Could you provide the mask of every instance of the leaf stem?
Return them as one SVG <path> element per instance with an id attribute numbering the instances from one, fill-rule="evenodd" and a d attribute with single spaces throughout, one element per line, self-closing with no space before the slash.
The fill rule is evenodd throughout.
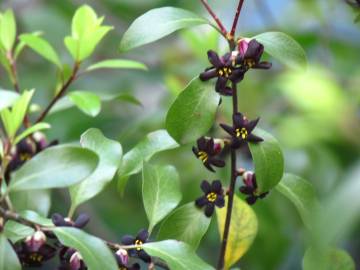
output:
<path id="1" fill-rule="evenodd" d="M 80 62 L 75 62 L 74 67 L 72 73 L 70 77 L 63 85 L 59 91 L 48 105 L 40 115 L 36 121 L 35 123 L 38 123 L 42 121 L 47 115 L 52 108 L 57 102 L 65 93 L 71 84 L 73 82 L 76 80 L 78 71 L 79 71 L 80 66 Z"/>
<path id="2" fill-rule="evenodd" d="M 201 0 L 202 3 L 209 13 L 213 18 L 217 24 L 223 36 L 226 38 L 228 33 L 226 29 L 220 20 L 214 12 L 210 6 L 207 0 Z"/>
<path id="3" fill-rule="evenodd" d="M 244 1 L 245 0 L 239 0 L 239 2 L 236 12 L 233 23 L 230 34 L 229 35 L 233 40 L 234 38 L 234 37 L 236 30 L 238 22 L 238 21 L 240 14 Z"/>

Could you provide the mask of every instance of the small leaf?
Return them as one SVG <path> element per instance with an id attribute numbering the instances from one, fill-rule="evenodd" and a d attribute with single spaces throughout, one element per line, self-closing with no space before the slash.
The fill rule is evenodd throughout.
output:
<path id="1" fill-rule="evenodd" d="M 144 161 L 146 162 L 150 160 L 153 155 L 159 152 L 167 150 L 173 149 L 179 146 L 169 135 L 165 130 L 158 130 L 149 134 L 131 150 L 124 155 L 122 164 L 119 169 L 117 174 L 118 176 L 118 187 L 119 191 L 123 194 L 127 182 L 130 175 L 138 173 L 141 169 Z"/>
<path id="2" fill-rule="evenodd" d="M 180 185 L 178 172 L 176 170 L 174 166 L 153 166 L 144 162 L 143 171 L 143 180 L 142 191 L 144 207 L 149 221 L 149 232 L 151 232 L 155 225 L 167 215 L 177 206 L 181 199 Z"/>
<path id="3" fill-rule="evenodd" d="M 304 223 L 310 230 L 313 226 L 313 222 L 312 218 L 313 212 L 318 205 L 316 198 L 315 189 L 311 183 L 295 175 L 285 173 L 281 181 L 277 186 L 276 189 L 290 200 L 294 204 L 298 211 Z"/>
<path id="4" fill-rule="evenodd" d="M 259 42 L 264 45 L 265 51 L 278 60 L 292 68 L 299 69 L 305 69 L 307 65 L 307 57 L 305 52 L 301 45 L 291 37 L 284 33 L 280 32 L 265 32 L 252 38 L 255 39 Z"/>
<path id="5" fill-rule="evenodd" d="M 178 142 L 184 144 L 194 141 L 207 132 L 212 126 L 214 122 L 217 109 L 220 101 L 220 97 L 213 89 L 213 85 L 201 81 L 197 78 L 194 78 L 189 84 L 180 94 L 170 108 L 166 117 L 166 128 L 171 136 Z"/>
<path id="6" fill-rule="evenodd" d="M 71 209 L 75 209 L 80 204 L 92 198 L 102 191 L 105 186 L 112 180 L 122 160 L 122 148 L 120 143 L 109 139 L 104 136 L 100 130 L 92 128 L 86 131 L 81 137 L 81 144 L 84 148 L 89 149 L 97 153 L 100 158 L 99 164 L 94 172 L 82 182 L 69 188 L 70 192 L 72 204 Z"/>
<path id="7" fill-rule="evenodd" d="M 21 140 L 34 133 L 41 130 L 48 129 L 51 127 L 49 124 L 45 123 L 38 123 L 28 128 L 15 138 L 14 143 L 15 144 L 19 143 Z"/>
<path id="8" fill-rule="evenodd" d="M 23 34 L 19 37 L 22 42 L 23 42 L 32 49 L 40 55 L 42 56 L 49 61 L 53 63 L 58 67 L 61 68 L 61 63 L 59 58 L 56 52 L 50 44 L 44 39 L 42 37 L 31 34 Z"/>
<path id="9" fill-rule="evenodd" d="M 104 97 L 104 101 L 108 101 L 115 100 L 122 101 L 136 105 L 141 106 L 142 106 L 142 103 L 135 97 L 129 94 L 119 94 L 109 98 Z"/>
<path id="10" fill-rule="evenodd" d="M 21 270 L 22 268 L 20 264 L 19 260 L 16 254 L 8 240 L 4 234 L 5 233 L 0 233 L 0 269 L 3 270 Z"/>
<path id="11" fill-rule="evenodd" d="M 51 219 L 46 218 L 36 212 L 28 210 L 24 210 L 26 211 L 22 211 L 19 213 L 21 217 L 34 223 L 40 225 L 47 227 L 53 227 L 54 225 Z"/>
<path id="12" fill-rule="evenodd" d="M 80 254 L 89 270 L 112 270 L 119 269 L 114 255 L 102 240 L 96 237 L 90 235 L 86 233 L 81 230 L 75 228 L 65 227 L 56 227 L 53 231 L 56 235 L 61 243 L 66 246 L 76 249 Z"/>
<path id="13" fill-rule="evenodd" d="M 313 269 L 320 270 L 355 270 L 356 268 L 354 261 L 350 255 L 344 250 L 335 248 L 328 248 L 324 250 L 320 251 L 314 248 L 308 248 L 303 259 L 303 270 L 315 270 Z"/>
<path id="14" fill-rule="evenodd" d="M 27 162 L 18 170 L 12 175 L 12 180 L 9 189 L 12 191 L 40 189 L 59 188 L 67 187 L 80 182 L 90 175 L 95 169 L 98 163 L 98 158 L 96 154 L 89 150 L 73 146 L 60 145 L 60 146 L 51 147 L 41 152 Z"/>
<path id="15" fill-rule="evenodd" d="M 167 240 L 165 241 L 155 242 L 151 243 L 147 243 L 143 245 L 144 250 L 152 256 L 158 257 L 165 261 L 171 270 L 186 270 L 184 269 L 193 270 L 214 270 L 214 268 L 203 261 L 197 256 L 190 246 L 182 242 L 177 241 L 173 240 Z"/>
<path id="16" fill-rule="evenodd" d="M 20 41 L 16 46 L 14 52 L 14 59 L 17 60 L 17 59 L 23 50 L 27 45 L 26 43 L 20 40 Z M 35 31 L 35 32 L 24 34 L 22 35 L 29 35 L 37 37 L 42 35 L 43 33 L 40 31 Z"/>
<path id="17" fill-rule="evenodd" d="M 108 59 L 110 60 L 105 60 L 92 65 L 87 68 L 86 71 L 90 71 L 98 69 L 108 68 L 113 69 L 134 69 L 147 70 L 147 67 L 142 63 L 136 61 L 121 59 Z"/>
<path id="18" fill-rule="evenodd" d="M 33 234 L 35 231 L 34 229 L 30 227 L 14 221 L 10 220 L 5 223 L 4 232 L 5 236 L 13 242 L 11 243 L 16 243 L 16 242 L 25 238 Z"/>
<path id="19" fill-rule="evenodd" d="M 4 13 L 2 15 L 0 25 L 0 42 L 6 51 L 10 51 L 13 47 L 15 41 L 16 35 L 16 24 L 15 17 L 13 11 L 9 9 Z"/>
<path id="20" fill-rule="evenodd" d="M 86 114 L 93 117 L 97 116 L 100 113 L 101 109 L 101 101 L 99 97 L 95 94 L 90 92 L 82 91 L 73 91 L 68 95 L 71 101 L 82 111 Z"/>
<path id="21" fill-rule="evenodd" d="M 259 143 L 249 143 L 249 147 L 252 155 L 255 168 L 256 179 L 258 186 L 258 190 L 260 193 L 269 191 L 272 188 L 278 184 L 282 177 L 284 172 L 284 159 L 282 151 L 278 142 L 273 136 L 266 132 L 257 128 L 254 133 L 264 139 L 264 141 Z"/>
<path id="22" fill-rule="evenodd" d="M 19 97 L 19 95 L 18 94 L 11 91 L 4 90 L 0 90 L 0 111 L 4 109 L 5 108 L 12 106 L 15 103 Z"/>
<path id="23" fill-rule="evenodd" d="M 229 269 L 233 265 L 245 254 L 252 244 L 257 234 L 258 229 L 258 225 L 257 218 L 254 212 L 250 206 L 239 198 L 235 196 L 234 198 L 233 205 L 232 216 L 229 233 L 225 258 L 225 269 Z M 226 198 L 226 206 L 220 209 L 216 209 L 218 224 L 219 233 L 221 238 L 223 237 L 223 233 L 225 224 L 227 204 L 228 198 Z"/>
<path id="24" fill-rule="evenodd" d="M 158 235 L 157 239 L 162 240 L 173 239 L 187 243 L 193 250 L 197 249 L 202 238 L 208 230 L 210 223 L 211 219 L 206 217 L 203 212 L 195 206 L 194 202 L 191 202 L 178 208 L 169 215 L 164 221 L 161 225 Z"/>
<path id="25" fill-rule="evenodd" d="M 156 41 L 180 29 L 194 26 L 202 24 L 208 24 L 209 22 L 205 19 L 189 11 L 183 9 L 172 7 L 163 7 L 161 8 L 153 9 L 147 12 L 135 20 L 131 25 L 127 31 L 126 31 L 120 44 L 120 51 L 126 51 Z"/>

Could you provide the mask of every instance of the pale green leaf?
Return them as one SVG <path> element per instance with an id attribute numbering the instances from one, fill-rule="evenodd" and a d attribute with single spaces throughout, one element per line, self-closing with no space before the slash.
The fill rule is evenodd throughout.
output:
<path id="1" fill-rule="evenodd" d="M 90 71 L 98 69 L 105 69 L 103 68 L 110 69 L 134 69 L 147 70 L 147 67 L 142 63 L 135 61 L 131 60 L 119 59 L 111 59 L 107 60 L 104 60 L 90 66 L 85 70 Z"/>
<path id="2" fill-rule="evenodd" d="M 21 140 L 34 133 L 41 130 L 48 129 L 51 127 L 49 124 L 41 122 L 42 123 L 38 123 L 28 128 L 15 138 L 14 143 L 15 144 L 19 143 Z"/>
<path id="3" fill-rule="evenodd" d="M 4 232 L 5 236 L 14 243 L 18 242 L 18 241 L 23 239 L 33 234 L 35 231 L 34 229 L 30 227 L 14 221 L 10 220 L 5 223 Z"/>
<path id="4" fill-rule="evenodd" d="M 38 213 L 33 211 L 27 210 L 23 210 L 25 211 L 21 211 L 19 214 L 21 217 L 34 223 L 37 224 L 47 227 L 53 227 L 54 225 L 51 219 L 46 218 Z"/>
<path id="5" fill-rule="evenodd" d="M 71 101 L 82 111 L 86 114 L 93 117 L 97 116 L 100 113 L 101 109 L 101 101 L 99 97 L 95 94 L 90 92 L 82 91 L 73 91 L 68 95 Z"/>
<path id="6" fill-rule="evenodd" d="M 0 269 L 3 270 L 21 270 L 22 268 L 20 264 L 19 260 L 13 248 L 4 234 L 5 233 L 0 233 Z"/>
<path id="7" fill-rule="evenodd" d="M 0 44 L 1 42 L 3 48 L 7 51 L 11 51 L 13 47 L 15 41 L 16 35 L 16 24 L 15 17 L 13 11 L 9 9 L 9 10 L 2 14 L 0 25 Z"/>

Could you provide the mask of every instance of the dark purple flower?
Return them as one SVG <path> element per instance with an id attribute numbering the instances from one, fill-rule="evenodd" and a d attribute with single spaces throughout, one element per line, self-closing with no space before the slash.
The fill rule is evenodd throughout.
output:
<path id="1" fill-rule="evenodd" d="M 264 46 L 258 42 L 254 39 L 249 42 L 245 39 L 243 39 L 239 41 L 238 45 L 239 55 L 241 59 L 241 60 L 237 59 L 237 63 L 241 63 L 245 68 L 247 70 L 251 68 L 256 69 L 268 69 L 272 67 L 271 63 L 267 62 L 260 62 L 262 56 L 264 51 Z"/>
<path id="2" fill-rule="evenodd" d="M 199 198 L 195 201 L 196 206 L 200 208 L 205 207 L 205 214 L 207 217 L 211 217 L 214 211 L 215 207 L 216 206 L 220 208 L 224 207 L 225 203 L 224 198 L 224 191 L 220 180 L 215 180 L 210 184 L 207 180 L 203 180 L 200 186 L 203 192 L 204 192 L 204 196 L 203 196 Z"/>
<path id="3" fill-rule="evenodd" d="M 116 251 L 115 255 L 119 268 L 119 270 L 140 270 L 140 265 L 136 263 L 131 265 L 127 265 L 129 264 L 128 259 L 128 253 L 127 251 L 123 249 L 118 249 L 120 250 Z"/>
<path id="4" fill-rule="evenodd" d="M 218 167 L 224 167 L 226 163 L 222 160 L 216 158 L 216 157 L 219 153 L 221 150 L 221 146 L 219 143 L 215 144 L 213 138 L 207 139 L 204 137 L 202 137 L 197 140 L 197 147 L 193 147 L 192 150 L 196 157 L 201 160 L 206 168 L 213 172 L 215 172 L 211 165 Z"/>
<path id="5" fill-rule="evenodd" d="M 88 223 L 90 219 L 90 217 L 86 214 L 83 213 L 78 216 L 75 221 L 74 221 L 69 218 L 64 218 L 61 214 L 57 213 L 54 213 L 52 216 L 52 220 L 55 226 L 62 227 L 69 227 L 84 228 Z"/>
<path id="6" fill-rule="evenodd" d="M 214 78 L 217 78 L 217 82 L 216 85 L 215 90 L 222 95 L 229 96 L 233 95 L 232 88 L 227 85 L 229 81 L 236 83 L 243 80 L 246 69 L 241 66 L 235 67 L 236 63 L 240 60 L 238 53 L 232 54 L 234 53 L 226 53 L 223 57 L 219 57 L 217 53 L 211 50 L 207 52 L 209 61 L 212 65 L 211 67 L 207 68 L 204 72 L 200 74 L 200 79 L 203 81 L 207 81 Z"/>
<path id="7" fill-rule="evenodd" d="M 225 124 L 220 124 L 221 127 L 228 133 L 232 136 L 232 147 L 237 148 L 243 143 L 246 142 L 253 142 L 255 143 L 263 141 L 263 139 L 253 134 L 252 133 L 256 126 L 259 120 L 259 118 L 256 119 L 252 121 L 250 121 L 241 113 L 237 113 L 232 116 L 234 117 L 233 118 L 234 126 L 230 126 Z"/>
<path id="8" fill-rule="evenodd" d="M 82 257 L 78 251 L 72 248 L 64 247 L 60 252 L 60 265 L 57 270 L 86 270 L 88 269 L 84 262 Z"/>
<path id="9" fill-rule="evenodd" d="M 137 246 L 133 249 L 129 249 L 128 252 L 131 257 L 137 256 L 145 262 L 149 263 L 150 261 L 151 263 L 151 257 L 143 250 L 142 245 L 148 241 L 149 234 L 147 230 L 143 229 L 138 232 L 138 233 L 136 237 L 130 235 L 126 235 L 121 239 L 122 244 L 127 245 L 133 245 Z"/>
<path id="10" fill-rule="evenodd" d="M 254 205 L 258 198 L 262 199 L 266 197 L 268 193 L 269 192 L 259 193 L 257 190 L 257 186 L 256 177 L 254 173 L 252 172 L 245 172 L 243 175 L 243 181 L 245 185 L 245 186 L 240 187 L 240 192 L 246 195 L 247 195 L 246 200 L 249 203 L 247 204 Z"/>

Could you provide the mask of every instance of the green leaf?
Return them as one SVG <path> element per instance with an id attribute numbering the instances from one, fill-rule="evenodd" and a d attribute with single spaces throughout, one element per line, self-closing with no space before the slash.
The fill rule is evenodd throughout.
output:
<path id="1" fill-rule="evenodd" d="M 50 190 L 41 189 L 43 190 L 32 190 L 31 192 L 25 191 L 12 192 L 10 195 L 14 208 L 18 211 L 31 210 L 36 212 L 44 216 L 48 215 L 51 205 L 51 194 Z"/>
<path id="2" fill-rule="evenodd" d="M 22 268 L 20 264 L 19 260 L 16 254 L 11 245 L 6 237 L 3 233 L 0 233 L 0 269 L 3 270 L 21 270 Z"/>
<path id="3" fill-rule="evenodd" d="M 317 251 L 319 250 L 312 248 L 308 248 L 303 259 L 303 270 L 315 270 L 313 269 L 320 270 L 355 270 L 356 268 L 354 261 L 350 255 L 344 250 L 335 248 L 328 248 L 322 251 Z"/>
<path id="4" fill-rule="evenodd" d="M 0 42 L 5 50 L 10 52 L 14 44 L 16 36 L 16 23 L 13 11 L 9 9 L 2 15 L 0 23 Z"/>
<path id="5" fill-rule="evenodd" d="M 17 59 L 23 50 L 26 46 L 27 44 L 24 42 L 20 40 L 20 41 L 16 46 L 14 50 L 14 59 L 17 60 Z M 29 35 L 36 36 L 37 37 L 42 35 L 43 33 L 40 31 L 34 31 L 36 32 L 28 33 L 25 35 Z"/>
<path id="6" fill-rule="evenodd" d="M 81 143 L 82 147 L 89 149 L 97 153 L 100 159 L 97 168 L 92 174 L 79 184 L 70 187 L 70 192 L 72 204 L 71 209 L 73 210 L 82 203 L 92 198 L 102 191 L 106 185 L 112 180 L 122 160 L 122 148 L 120 143 L 105 137 L 100 130 L 92 128 L 86 131 L 81 137 Z"/>
<path id="7" fill-rule="evenodd" d="M 59 58 L 56 52 L 53 48 L 49 43 L 49 42 L 42 38 L 42 37 L 32 34 L 23 34 L 19 37 L 22 42 L 23 42 L 32 49 L 40 55 L 42 56 L 49 61 L 53 63 L 59 68 L 61 69 L 62 66 Z"/>
<path id="8" fill-rule="evenodd" d="M 53 227 L 54 225 L 51 219 L 46 218 L 36 212 L 28 210 L 24 210 L 26 211 L 21 211 L 19 214 L 21 217 L 34 223 L 47 227 Z"/>
<path id="9" fill-rule="evenodd" d="M 27 162 L 18 170 L 12 175 L 12 180 L 9 189 L 12 191 L 40 189 L 61 188 L 70 186 L 80 182 L 90 175 L 95 169 L 98 163 L 98 158 L 96 154 L 89 150 L 73 146 L 60 145 L 60 146 L 51 147 L 41 152 Z"/>
<path id="10" fill-rule="evenodd" d="M 225 258 L 225 269 L 229 269 L 233 265 L 245 254 L 252 244 L 257 234 L 258 229 L 258 225 L 257 218 L 254 212 L 250 206 L 239 198 L 235 196 L 234 198 L 233 205 L 232 216 L 229 233 Z M 224 229 L 227 209 L 226 205 L 227 205 L 228 198 L 226 198 L 226 202 L 225 207 L 220 209 L 216 209 L 218 224 L 219 233 L 222 239 Z"/>
<path id="11" fill-rule="evenodd" d="M 4 232 L 5 236 L 13 242 L 11 243 L 15 243 L 27 237 L 28 236 L 32 235 L 35 231 L 34 229 L 30 227 L 14 221 L 10 220 L 5 223 Z"/>
<path id="12" fill-rule="evenodd" d="M 113 69 L 132 69 L 147 70 L 147 67 L 142 63 L 136 61 L 121 59 L 111 59 L 107 60 L 104 60 L 95 64 L 92 65 L 87 68 L 86 71 L 90 71 L 98 69 L 108 68 Z"/>
<path id="13" fill-rule="evenodd" d="M 150 160 L 153 155 L 159 152 L 167 150 L 173 149 L 179 146 L 169 135 L 165 130 L 158 130 L 148 134 L 142 141 L 141 141 L 131 150 L 124 155 L 123 161 L 117 173 L 118 177 L 118 189 L 123 195 L 129 176 L 140 172 L 144 161 L 146 162 Z"/>
<path id="14" fill-rule="evenodd" d="M 266 32 L 252 38 L 257 40 L 257 41 L 264 45 L 265 51 L 278 60 L 288 66 L 292 68 L 299 69 L 305 69 L 307 66 L 307 58 L 306 54 L 304 50 L 298 42 L 288 35 L 284 33 L 280 32 Z"/>
<path id="15" fill-rule="evenodd" d="M 149 232 L 151 232 L 156 224 L 160 221 L 167 215 L 177 206 L 181 199 L 180 185 L 178 172 L 176 170 L 174 166 L 153 166 L 144 162 L 143 169 L 143 183 L 142 188 L 143 202 L 149 222 Z"/>
<path id="16" fill-rule="evenodd" d="M 45 123 L 38 123 L 28 128 L 15 138 L 14 143 L 15 144 L 16 144 L 31 134 L 35 133 L 36 132 L 41 130 L 48 129 L 51 127 L 49 124 Z"/>
<path id="17" fill-rule="evenodd" d="M 152 256 L 158 257 L 165 261 L 171 270 L 183 270 L 187 269 L 196 270 L 214 270 L 214 268 L 203 261 L 197 256 L 190 246 L 182 242 L 172 240 L 163 241 L 143 244 L 143 247 L 146 252 Z"/>
<path id="18" fill-rule="evenodd" d="M 212 84 L 206 83 L 195 77 L 189 84 L 180 94 L 170 108 L 166 117 L 166 128 L 171 136 L 178 142 L 183 144 L 195 141 L 197 139 L 208 131 L 212 126 L 214 122 L 217 109 L 220 101 L 220 97 L 213 89 Z"/>
<path id="19" fill-rule="evenodd" d="M 81 230 L 75 228 L 57 227 L 53 231 L 56 235 L 61 243 L 66 246 L 76 249 L 80 254 L 89 270 L 113 270 L 118 269 L 117 263 L 113 254 L 102 240 L 96 237 L 90 235 L 86 233 Z"/>
<path id="20" fill-rule="evenodd" d="M 72 20 L 72 35 L 65 38 L 64 42 L 67 48 L 71 54 L 74 59 L 79 62 L 83 61 L 85 59 L 91 55 L 98 44 L 102 39 L 113 27 L 107 26 L 102 26 L 103 17 L 99 18 L 91 7 L 87 5 L 83 5 L 76 11 Z"/>
<path id="21" fill-rule="evenodd" d="M 136 19 L 125 33 L 120 44 L 120 51 L 126 51 L 156 41 L 180 29 L 194 26 L 202 24 L 208 24 L 209 22 L 205 19 L 189 11 L 183 9 L 172 7 L 161 7 L 163 8 L 152 9 Z"/>
<path id="22" fill-rule="evenodd" d="M 101 101 L 99 97 L 95 94 L 90 92 L 82 91 L 75 91 L 73 92 L 72 92 L 68 95 L 71 101 L 82 111 L 86 114 L 93 117 L 97 116 L 100 113 L 101 109 Z"/>
<path id="23" fill-rule="evenodd" d="M 0 90 L 0 111 L 5 108 L 12 106 L 17 100 L 19 97 L 19 95 L 18 94 L 11 91 L 4 90 Z"/>
<path id="24" fill-rule="evenodd" d="M 315 189 L 311 183 L 295 175 L 289 174 L 285 174 L 280 182 L 275 188 L 286 197 L 294 204 L 298 211 L 304 223 L 308 229 L 313 229 L 313 211 L 315 211 L 318 206 L 318 202 L 316 199 Z"/>
<path id="25" fill-rule="evenodd" d="M 206 217 L 203 212 L 195 206 L 193 201 L 178 208 L 171 213 L 164 221 L 161 225 L 158 235 L 157 239 L 162 240 L 173 239 L 187 243 L 193 250 L 197 249 L 203 236 L 204 236 L 208 229 L 210 224 L 211 219 Z"/>
<path id="26" fill-rule="evenodd" d="M 282 177 L 284 172 L 284 159 L 282 151 L 278 142 L 273 136 L 261 129 L 256 129 L 254 133 L 264 139 L 264 141 L 259 143 L 249 143 L 249 147 L 252 155 L 255 168 L 256 179 L 258 186 L 258 193 L 266 192 L 278 184 Z"/>

